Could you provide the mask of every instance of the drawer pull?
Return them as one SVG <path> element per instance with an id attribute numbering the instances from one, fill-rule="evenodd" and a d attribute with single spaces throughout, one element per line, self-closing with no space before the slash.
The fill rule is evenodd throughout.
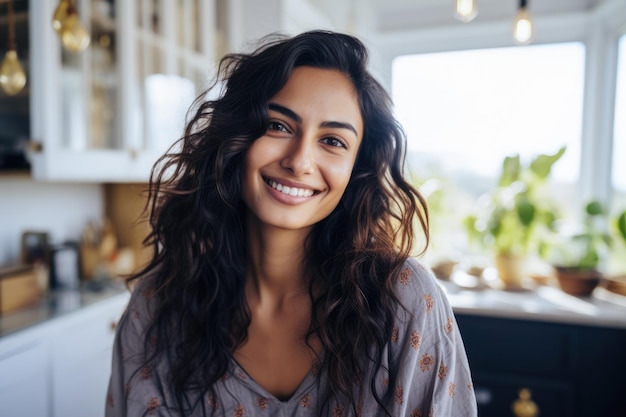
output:
<path id="1" fill-rule="evenodd" d="M 519 392 L 519 398 L 514 401 L 512 405 L 512 409 L 515 417 L 537 417 L 539 414 L 539 409 L 536 403 L 532 401 L 531 396 L 531 392 L 526 388 L 522 388 Z"/>

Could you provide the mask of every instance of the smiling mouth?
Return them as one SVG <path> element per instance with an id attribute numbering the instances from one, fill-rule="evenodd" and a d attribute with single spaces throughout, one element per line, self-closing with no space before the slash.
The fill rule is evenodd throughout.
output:
<path id="1" fill-rule="evenodd" d="M 316 191 L 309 189 L 300 188 L 287 186 L 270 179 L 264 178 L 264 180 L 269 186 L 278 191 L 286 195 L 297 197 L 310 197 L 317 193 Z"/>

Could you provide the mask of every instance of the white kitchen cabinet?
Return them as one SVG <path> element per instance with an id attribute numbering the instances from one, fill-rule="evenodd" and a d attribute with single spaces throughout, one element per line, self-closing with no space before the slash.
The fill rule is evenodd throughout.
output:
<path id="1" fill-rule="evenodd" d="M 85 416 L 96 417 L 105 415 L 106 391 L 111 370 L 111 358 L 115 327 L 128 302 L 129 294 L 124 292 L 79 308 L 18 332 L 0 338 L 0 416 L 5 417 L 54 417 Z M 68 293 L 66 297 L 58 297 L 56 306 L 73 310 L 81 300 L 81 295 Z"/>
<path id="2" fill-rule="evenodd" d="M 0 350 L 0 414 L 4 417 L 49 417 L 50 394 L 49 390 L 50 372 L 48 361 L 48 353 L 44 340 L 25 340 L 1 345 Z"/>
<path id="3" fill-rule="evenodd" d="M 88 308 L 74 315 L 55 331 L 50 343 L 51 355 L 52 392 L 53 416 L 57 417 L 68 416 L 104 416 L 107 386 L 111 370 L 112 346 L 117 323 L 127 303 L 127 296 L 119 296 Z"/>
<path id="4" fill-rule="evenodd" d="M 271 32 L 295 33 L 307 29 L 324 27 L 331 28 L 331 22 L 307 0 L 275 0 L 264 2 L 253 0 L 75 0 L 81 20 L 91 33 L 91 45 L 78 55 L 63 51 L 59 35 L 52 29 L 51 20 L 59 0 L 39 2 L 29 10 L 31 135 L 33 143 L 42 147 L 32 146 L 29 155 L 34 179 L 51 181 L 120 182 L 145 182 L 155 161 L 182 135 L 187 111 L 192 102 L 208 85 L 215 73 L 217 56 L 249 48 L 251 42 Z"/>
<path id="5" fill-rule="evenodd" d="M 216 33 L 216 2 L 212 0 L 135 0 L 131 1 L 75 0 L 80 18 L 91 34 L 91 45 L 78 55 L 62 50 L 60 38 L 53 30 L 51 20 L 58 1 L 42 1 L 29 9 L 30 35 L 31 134 L 33 142 L 42 146 L 30 152 L 33 178 L 40 180 L 102 182 L 142 182 L 148 179 L 152 165 L 182 133 L 187 109 L 193 100 L 206 86 L 206 81 L 214 67 Z"/>

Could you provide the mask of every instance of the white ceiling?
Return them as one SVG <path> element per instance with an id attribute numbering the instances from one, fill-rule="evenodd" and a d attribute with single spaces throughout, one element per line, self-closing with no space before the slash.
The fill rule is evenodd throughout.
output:
<path id="1" fill-rule="evenodd" d="M 384 31 L 430 27 L 438 25 L 454 24 L 456 22 L 453 16 L 454 0 L 310 0 L 336 24 L 343 26 L 355 16 L 365 16 L 378 31 Z M 548 15 L 589 10 L 606 0 L 527 0 L 529 10 L 533 16 Z M 477 0 L 479 11 L 476 21 L 483 21 L 499 19 L 506 19 L 514 15 L 520 0 Z"/>

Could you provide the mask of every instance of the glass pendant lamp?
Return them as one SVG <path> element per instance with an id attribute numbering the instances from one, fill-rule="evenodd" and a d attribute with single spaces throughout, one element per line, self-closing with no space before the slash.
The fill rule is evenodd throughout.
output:
<path id="1" fill-rule="evenodd" d="M 15 37 L 15 26 L 13 6 L 13 1 L 9 0 L 7 4 L 8 6 L 8 44 L 7 51 L 0 66 L 0 88 L 8 95 L 14 96 L 20 93 L 26 85 L 26 75 L 18 58 Z"/>
<path id="2" fill-rule="evenodd" d="M 534 25 L 530 14 L 528 11 L 528 4 L 527 0 L 520 0 L 519 8 L 515 17 L 513 29 L 513 37 L 516 43 L 522 45 L 530 43 L 534 37 Z"/>
<path id="3" fill-rule="evenodd" d="M 469 22 L 475 18 L 478 13 L 477 0 L 455 0 L 455 17 L 459 20 L 463 22 Z"/>

